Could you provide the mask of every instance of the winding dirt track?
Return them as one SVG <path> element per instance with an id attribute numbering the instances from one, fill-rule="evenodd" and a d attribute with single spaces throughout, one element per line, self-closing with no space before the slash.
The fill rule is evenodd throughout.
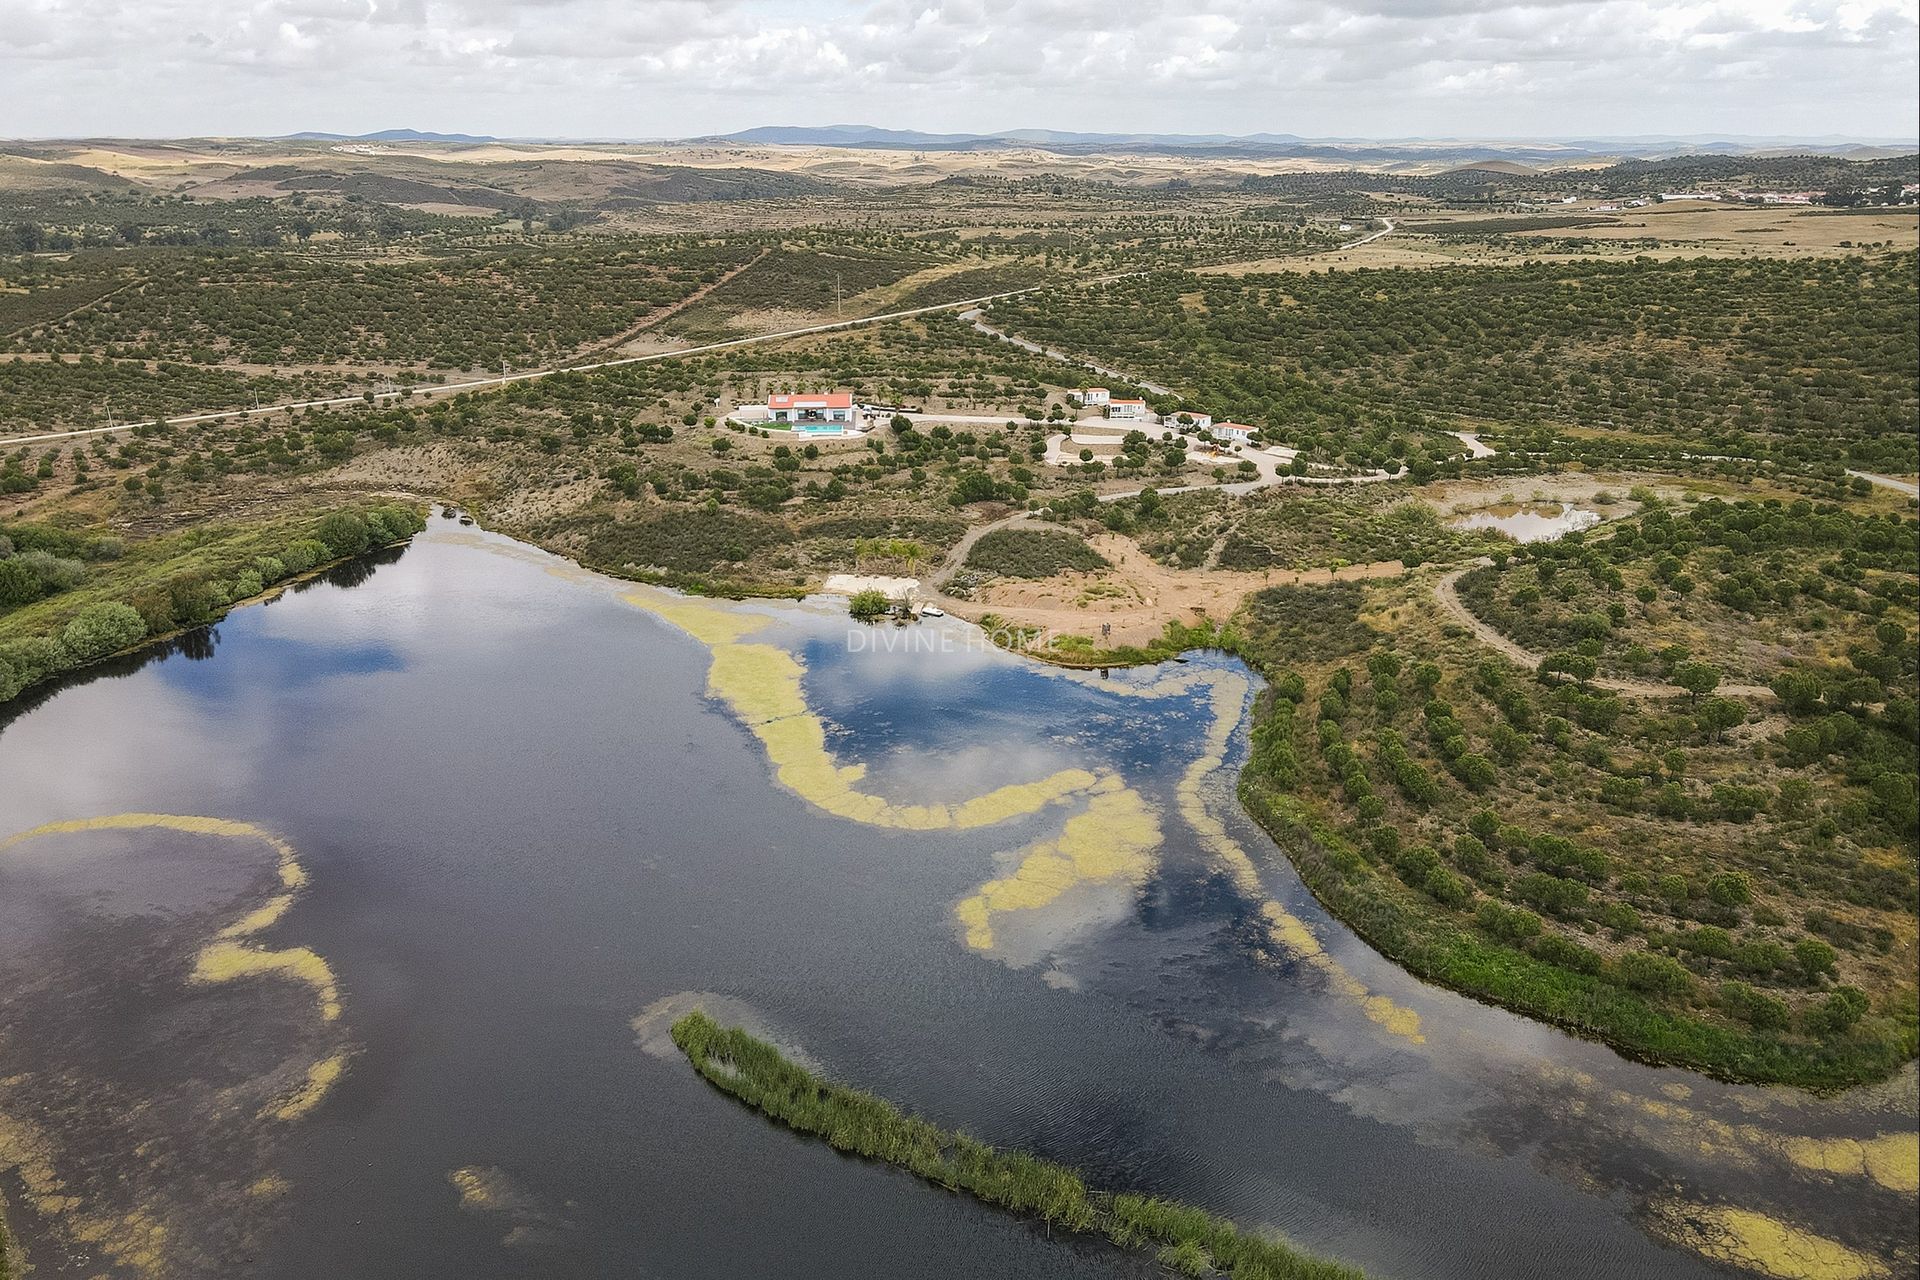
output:
<path id="1" fill-rule="evenodd" d="M 1473 564 L 1452 570 L 1435 580 L 1435 597 L 1444 610 L 1469 629 L 1481 643 L 1500 652 L 1518 665 L 1536 672 L 1544 658 L 1528 650 L 1472 613 L 1457 594 L 1457 581 L 1471 569 L 1491 564 L 1490 560 L 1483 558 Z M 1690 697 L 1689 692 L 1679 686 L 1660 682 L 1596 676 L 1588 683 L 1596 687 L 1637 697 L 1652 698 Z M 1771 699 L 1776 696 L 1767 686 L 1740 684 L 1722 684 L 1713 692 L 1724 696 L 1755 699 Z"/>

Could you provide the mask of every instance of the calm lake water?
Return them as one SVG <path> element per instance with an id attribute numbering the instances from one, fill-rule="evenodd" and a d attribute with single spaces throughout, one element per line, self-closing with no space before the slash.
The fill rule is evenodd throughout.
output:
<path id="1" fill-rule="evenodd" d="M 1470 513 L 1455 522 L 1456 527 L 1468 529 L 1489 529 L 1504 533 L 1521 543 L 1527 543 L 1556 540 L 1567 533 L 1592 528 L 1605 519 L 1598 511 L 1553 503 L 1505 504 Z"/>
<path id="2" fill-rule="evenodd" d="M 1832 1242 L 1888 1274 L 1912 1274 L 1914 1196 L 1861 1171 L 1809 1168 L 1807 1142 L 1905 1140 L 1916 1124 L 1914 1075 L 1829 1101 L 1660 1070 L 1412 981 L 1327 918 L 1231 796 L 1242 731 L 1218 770 L 1195 770 L 1220 705 L 1237 721 L 1250 697 L 1243 667 L 1225 660 L 1078 677 L 968 646 L 964 624 L 922 629 L 920 650 L 854 645 L 837 602 L 729 606 L 765 620 L 750 639 L 794 655 L 836 761 L 867 766 L 858 788 L 901 804 L 957 803 L 1004 785 L 1089 769 L 1106 788 L 970 829 L 907 830 L 837 817 L 773 777 L 767 746 L 706 685 L 712 650 L 607 582 L 515 544 L 438 520 L 411 548 L 229 618 L 212 634 L 41 696 L 0 726 L 0 835 L 111 815 L 174 814 L 251 828 L 129 818 L 47 831 L 0 848 L 0 1199 L 36 1276 L 496 1277 L 655 1276 L 1093 1277 L 1156 1274 L 1150 1264 L 1019 1221 L 777 1129 L 700 1082 L 641 1016 L 692 991 L 806 1053 L 826 1071 L 945 1124 L 1080 1166 L 1094 1185 L 1170 1194 L 1288 1235 L 1383 1277 L 1689 1277 L 1727 1274 L 1699 1250 L 1740 1211 Z M 1041 908 L 996 916 L 992 947 L 969 935 L 955 909 L 1117 787 L 1136 800 L 1158 834 L 1138 881 L 1081 885 Z M 1311 963 L 1266 941 L 1264 902 L 1297 920 L 1325 951 Z M 225 973 L 221 945 L 280 955 L 267 973 Z M 1257 885 L 1231 873 L 1223 839 L 1251 860 Z"/>

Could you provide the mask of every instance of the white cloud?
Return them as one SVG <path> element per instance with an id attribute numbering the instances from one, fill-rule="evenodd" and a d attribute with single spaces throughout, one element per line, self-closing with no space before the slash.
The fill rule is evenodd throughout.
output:
<path id="1" fill-rule="evenodd" d="M 526 136 L 682 136 L 767 123 L 863 122 L 954 131 L 1023 127 L 1172 132 L 1289 132 L 1312 135 L 1693 133 L 1911 135 L 1920 105 L 1920 0 L 1565 0 L 1510 4 L 1447 0 L 1200 0 L 1196 6 L 1128 0 L 639 0 L 147 0 L 0 0 L 0 135 L 269 133 L 314 128 L 354 131 L 402 126 Z"/>

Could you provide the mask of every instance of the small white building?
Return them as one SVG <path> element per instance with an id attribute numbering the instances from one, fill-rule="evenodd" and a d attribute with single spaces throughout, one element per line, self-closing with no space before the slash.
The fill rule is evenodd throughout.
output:
<path id="1" fill-rule="evenodd" d="M 1189 411 L 1182 411 L 1169 420 L 1169 424 L 1183 431 L 1191 429 L 1203 432 L 1210 431 L 1214 424 L 1214 420 L 1211 415 Z"/>
<path id="2" fill-rule="evenodd" d="M 1110 394 L 1109 389 L 1102 387 L 1089 387 L 1078 390 L 1075 394 L 1080 403 L 1085 406 L 1106 406 L 1110 400 Z"/>
<path id="3" fill-rule="evenodd" d="M 1108 416 L 1113 419 L 1130 420 L 1140 420 L 1145 418 L 1147 410 L 1146 401 L 1139 399 L 1115 399 L 1109 398 L 1106 402 Z"/>
<path id="4" fill-rule="evenodd" d="M 837 427 L 842 430 L 856 425 L 857 419 L 851 393 L 845 392 L 821 393 L 773 394 L 768 397 L 767 406 L 771 422 L 792 427 L 811 428 L 818 432 Z"/>
<path id="5" fill-rule="evenodd" d="M 1250 443 L 1252 436 L 1257 432 L 1257 428 L 1232 422 L 1210 423 L 1210 433 L 1214 439 L 1225 443 L 1244 444 Z"/>

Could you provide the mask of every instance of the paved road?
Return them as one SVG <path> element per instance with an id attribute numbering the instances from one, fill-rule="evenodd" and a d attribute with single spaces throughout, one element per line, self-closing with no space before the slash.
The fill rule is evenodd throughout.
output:
<path id="1" fill-rule="evenodd" d="M 962 313 L 960 319 L 970 322 L 977 331 L 1035 354 L 1085 368 L 1102 377 L 1141 388 L 1152 394 L 1165 396 L 1173 394 L 1167 387 L 1094 361 L 1015 336 L 986 323 L 981 310 L 977 307 Z"/>
<path id="2" fill-rule="evenodd" d="M 1920 497 L 1920 483 L 1905 481 L 1894 477 L 1848 469 L 1846 475 L 1864 479 L 1875 485 L 1886 488 L 1914 497 Z"/>
<path id="3" fill-rule="evenodd" d="M 1537 671 L 1543 659 L 1541 655 L 1528 650 L 1472 613 L 1460 598 L 1457 591 L 1457 581 L 1471 569 L 1492 564 L 1491 559 L 1481 558 L 1472 564 L 1448 572 L 1435 581 L 1435 596 L 1442 608 L 1470 630 L 1480 642 L 1498 651 L 1527 670 Z M 1675 685 L 1660 682 L 1603 677 L 1597 677 L 1587 682 L 1595 687 L 1639 697 L 1665 698 L 1690 696 L 1687 690 Z M 1754 699 L 1770 699 L 1775 696 L 1769 687 L 1754 685 L 1723 685 L 1714 691 L 1717 695 Z"/>
<path id="4" fill-rule="evenodd" d="M 1152 394 L 1164 396 L 1173 394 L 1169 388 L 1140 376 L 1099 363 L 1088 358 L 1059 350 L 1013 335 L 986 323 L 981 308 L 975 307 L 962 313 L 960 319 L 970 322 L 977 331 L 1009 343 L 1029 352 L 1088 369 L 1100 376 L 1141 388 Z M 1390 219 L 1382 218 L 1384 225 L 1381 229 L 1340 245 L 1324 252 L 1339 252 L 1369 243 L 1393 232 L 1396 226 Z M 1149 274 L 1145 271 L 1128 273 L 1104 279 L 1115 280 Z"/>
<path id="5" fill-rule="evenodd" d="M 565 373 L 589 372 L 691 356 L 799 337 L 867 326 L 924 315 L 978 308 L 997 300 L 1045 290 L 1051 285 L 1037 285 L 966 299 L 671 350 L 609 360 L 564 365 L 454 383 L 415 387 L 414 395 L 422 399 L 507 386 L 514 383 L 534 381 Z M 366 403 L 365 393 L 279 403 L 274 405 L 190 414 L 166 419 L 170 423 L 191 424 L 248 418 L 301 409 L 332 407 Z M 122 424 L 0 438 L 0 448 L 118 433 L 153 424 L 154 419 L 143 419 Z M 1094 277 L 1091 283 L 1105 283 L 1150 273 L 1144 270 Z M 1376 239 L 1394 230 L 1390 219 L 1384 229 L 1338 247 L 1344 249 Z M 403 391 L 374 392 L 375 403 L 401 399 Z"/>
<path id="6" fill-rule="evenodd" d="M 427 399 L 539 380 L 561 374 L 589 372 L 691 356 L 962 309 L 1043 289 L 1048 286 L 1034 286 L 985 296 L 671 350 L 609 360 L 559 366 L 447 384 L 423 385 L 413 389 L 415 398 Z M 366 403 L 364 393 L 189 415 L 165 419 L 172 424 L 191 424 L 252 417 L 301 409 L 341 406 Z M 0 447 L 61 440 L 128 431 L 155 421 L 143 420 L 110 426 L 0 438 Z M 374 402 L 398 400 L 404 394 L 400 391 L 374 392 Z"/>

